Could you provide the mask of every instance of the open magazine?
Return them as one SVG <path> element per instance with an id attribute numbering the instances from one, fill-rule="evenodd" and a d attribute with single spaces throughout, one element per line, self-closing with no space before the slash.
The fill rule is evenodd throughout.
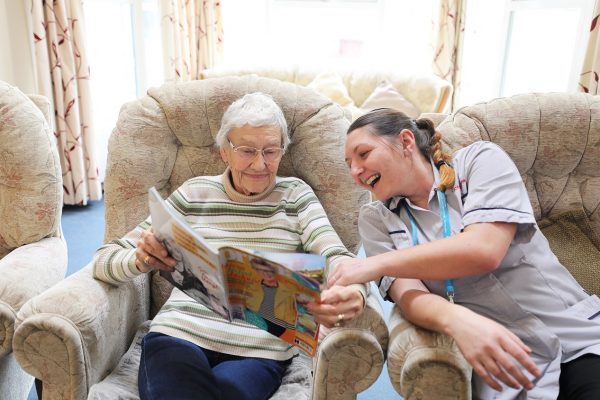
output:
<path id="1" fill-rule="evenodd" d="M 316 351 L 319 325 L 305 306 L 309 302 L 320 301 L 320 293 L 324 283 L 325 257 L 319 255 L 303 253 L 274 253 L 244 250 L 234 247 L 213 248 L 199 233 L 194 231 L 181 215 L 165 202 L 155 188 L 149 190 L 149 203 L 153 232 L 178 262 L 172 272 L 160 271 L 161 275 L 178 288 L 200 303 L 228 320 L 238 319 L 243 320 L 269 332 L 298 347 L 310 356 L 314 356 Z"/>

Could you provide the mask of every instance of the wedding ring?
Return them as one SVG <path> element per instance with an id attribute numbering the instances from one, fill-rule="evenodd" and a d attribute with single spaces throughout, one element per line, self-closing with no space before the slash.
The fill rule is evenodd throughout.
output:
<path id="1" fill-rule="evenodd" d="M 151 257 L 150 255 L 146 255 L 143 260 L 143 263 L 147 265 L 149 265 L 150 257 Z"/>
<path id="2" fill-rule="evenodd" d="M 340 322 L 336 322 L 335 324 L 334 322 L 334 327 L 340 327 L 341 325 L 341 323 Z"/>
<path id="3" fill-rule="evenodd" d="M 339 324 L 344 321 L 345 317 L 343 313 L 339 313 L 341 314 L 338 314 L 337 319 L 337 323 Z"/>

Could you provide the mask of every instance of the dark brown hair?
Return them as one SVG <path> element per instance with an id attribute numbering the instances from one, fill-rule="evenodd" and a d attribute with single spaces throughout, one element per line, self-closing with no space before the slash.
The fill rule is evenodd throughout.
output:
<path id="1" fill-rule="evenodd" d="M 372 111 L 360 117 L 351 124 L 347 132 L 349 134 L 356 129 L 368 126 L 371 133 L 385 138 L 391 142 L 394 140 L 403 129 L 408 129 L 413 133 L 418 148 L 421 154 L 427 159 L 432 159 L 440 173 L 440 182 L 438 189 L 443 191 L 454 186 L 455 178 L 454 170 L 449 163 L 451 159 L 450 155 L 442 151 L 441 134 L 435 130 L 433 122 L 431 120 L 424 118 L 413 120 L 403 113 L 389 108 L 379 108 Z"/>

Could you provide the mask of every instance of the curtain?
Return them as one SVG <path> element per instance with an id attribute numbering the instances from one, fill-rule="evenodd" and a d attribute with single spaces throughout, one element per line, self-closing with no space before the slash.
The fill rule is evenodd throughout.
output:
<path id="1" fill-rule="evenodd" d="M 434 25 L 435 32 L 434 33 L 435 47 L 433 65 L 433 69 L 434 73 L 453 84 L 453 96 L 450 102 L 453 110 L 456 106 L 460 90 L 460 78 L 461 58 L 463 43 L 466 8 L 467 0 L 440 0 L 439 18 Z"/>
<path id="2" fill-rule="evenodd" d="M 85 52 L 82 4 L 80 0 L 31 0 L 28 16 L 28 26 L 33 44 L 33 54 L 35 69 L 37 92 L 45 96 L 51 101 L 54 113 L 53 127 L 60 156 L 63 181 L 64 203 L 72 205 L 86 205 L 88 200 L 99 200 L 102 196 L 96 159 L 94 154 L 89 82 L 89 67 Z"/>
<path id="3" fill-rule="evenodd" d="M 595 6 L 592 19 L 587 49 L 579 82 L 579 90 L 586 93 L 590 93 L 596 95 L 600 94 L 599 82 L 600 66 L 600 23 L 599 19 L 600 15 L 600 1 L 597 0 Z"/>
<path id="4" fill-rule="evenodd" d="M 163 47 L 163 52 L 165 59 L 166 80 L 184 81 L 198 79 L 202 70 L 213 67 L 221 62 L 223 50 L 223 33 L 220 0 L 160 0 Z"/>

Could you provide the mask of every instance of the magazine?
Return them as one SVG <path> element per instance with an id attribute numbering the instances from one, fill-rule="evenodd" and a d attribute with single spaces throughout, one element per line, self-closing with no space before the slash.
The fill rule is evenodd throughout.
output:
<path id="1" fill-rule="evenodd" d="M 153 186 L 149 192 L 149 203 L 153 232 L 178 263 L 172 271 L 160 271 L 161 275 L 175 286 L 200 303 L 230 321 L 243 320 L 265 330 L 300 349 L 312 357 L 316 351 L 319 329 L 319 325 L 305 306 L 308 302 L 319 302 L 321 290 L 324 286 L 325 256 L 303 253 L 277 253 L 247 250 L 228 246 L 216 249 L 188 224 L 186 220 L 167 203 Z"/>

